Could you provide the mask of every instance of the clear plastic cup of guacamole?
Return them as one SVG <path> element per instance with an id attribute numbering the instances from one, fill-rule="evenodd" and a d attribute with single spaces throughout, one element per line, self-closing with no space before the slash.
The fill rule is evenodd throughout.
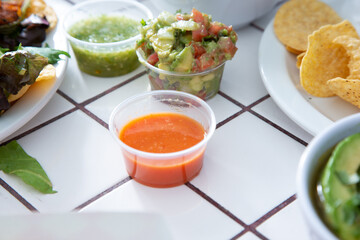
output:
<path id="1" fill-rule="evenodd" d="M 71 46 L 77 61 L 78 66 L 81 71 L 88 74 L 100 77 L 113 77 L 126 74 L 134 70 L 140 65 L 135 52 L 135 45 L 140 36 L 138 28 L 142 19 L 152 18 L 152 12 L 142 4 L 135 1 L 119 0 L 107 0 L 105 1 L 88 1 L 75 5 L 64 17 L 63 25 L 65 34 Z"/>
<path id="2" fill-rule="evenodd" d="M 136 48 L 139 61 L 146 67 L 151 86 L 153 90 L 175 90 L 187 92 L 197 96 L 205 100 L 212 98 L 219 90 L 221 80 L 224 69 L 225 62 L 232 59 L 237 51 L 236 43 L 238 38 L 236 33 L 232 27 L 216 21 L 213 21 L 210 15 L 201 12 L 194 8 L 190 13 L 184 13 L 178 12 L 174 14 L 165 11 L 159 14 L 157 18 L 141 21 L 141 39 L 137 41 Z"/>

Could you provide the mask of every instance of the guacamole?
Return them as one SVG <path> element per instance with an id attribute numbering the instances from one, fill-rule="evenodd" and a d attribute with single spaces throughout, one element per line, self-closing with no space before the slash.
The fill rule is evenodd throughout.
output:
<path id="1" fill-rule="evenodd" d="M 142 58 L 151 66 L 149 71 L 151 85 L 153 89 L 169 89 L 185 91 L 196 95 L 204 99 L 207 99 L 215 95 L 218 91 L 224 67 L 223 63 L 228 60 L 231 60 L 237 51 L 236 43 L 237 39 L 237 34 L 233 31 L 232 27 L 212 20 L 210 16 L 195 9 L 189 14 L 183 13 L 172 14 L 168 12 L 162 12 L 157 18 L 146 21 L 142 21 L 142 27 L 140 28 L 141 38 L 137 43 L 136 47 L 139 51 Z"/>
<path id="2" fill-rule="evenodd" d="M 356 240 L 360 239 L 360 133 L 356 133 L 346 138 L 336 145 L 332 152 L 320 177 L 319 184 L 321 187 L 320 198 L 320 207 L 325 221 L 337 236 L 343 240 Z"/>
<path id="3" fill-rule="evenodd" d="M 73 50 L 77 60 L 78 65 L 81 71 L 93 75 L 103 77 L 110 77 L 122 75 L 130 72 L 137 68 L 139 64 L 134 47 L 135 43 L 131 42 L 126 44 L 119 44 L 110 46 L 103 45 L 102 47 L 100 44 L 105 43 L 114 43 L 126 40 L 139 34 L 138 28 L 140 25 L 137 21 L 123 16 L 115 16 L 101 15 L 76 22 L 68 31 L 69 35 L 79 40 L 91 43 L 101 43 L 97 46 L 84 44 L 81 44 L 75 41 L 70 41 Z"/>

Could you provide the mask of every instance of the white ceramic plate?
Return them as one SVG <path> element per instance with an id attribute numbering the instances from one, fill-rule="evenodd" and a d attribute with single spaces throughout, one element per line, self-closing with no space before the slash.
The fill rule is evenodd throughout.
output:
<path id="1" fill-rule="evenodd" d="M 68 60 L 62 56 L 60 56 L 64 59 L 55 64 L 57 77 L 55 81 L 43 81 L 33 84 L 22 98 L 21 98 L 8 110 L 4 114 L 0 116 L 0 141 L 12 134 L 26 123 L 38 113 L 48 102 L 52 97 L 56 91 L 59 87 L 63 79 Z M 68 48 L 66 40 L 61 33 L 61 28 L 58 27 L 51 32 L 50 32 L 45 42 L 49 44 L 53 48 L 66 51 L 68 52 Z"/>
<path id="2" fill-rule="evenodd" d="M 335 121 L 352 114 L 360 112 L 358 108 L 344 101 L 338 97 L 320 98 L 309 95 L 300 85 L 299 72 L 296 66 L 296 56 L 288 52 L 275 36 L 273 29 L 273 21 L 271 21 L 264 32 L 260 43 L 259 52 L 259 63 L 261 75 L 266 88 L 273 99 L 282 110 L 295 122 L 301 127 L 313 135 L 317 134 L 322 130 Z M 344 1 L 344 5 L 332 5 L 343 18 L 349 19 L 359 31 L 359 17 L 355 15 L 353 10 L 354 4 L 360 6 L 356 1 Z"/>

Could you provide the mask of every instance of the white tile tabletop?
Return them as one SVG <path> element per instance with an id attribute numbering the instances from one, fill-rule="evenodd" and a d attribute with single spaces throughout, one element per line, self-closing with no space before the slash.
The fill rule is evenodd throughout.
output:
<path id="1" fill-rule="evenodd" d="M 27 153 L 37 159 L 49 176 L 57 193 L 53 194 L 42 194 L 33 189 L 14 176 L 0 172 L 0 217 L 12 215 L 75 213 L 74 214 L 111 212 L 118 213 L 155 213 L 164 219 L 166 229 L 170 232 L 172 239 L 230 239 L 253 240 L 266 239 L 289 240 L 310 240 L 296 197 L 295 178 L 300 156 L 313 136 L 306 132 L 289 118 L 276 104 L 265 88 L 259 71 L 258 56 L 259 44 L 264 30 L 273 17 L 280 3 L 266 15 L 241 29 L 236 30 L 239 38 L 237 43 L 238 51 L 233 60 L 226 63 L 220 90 L 216 96 L 208 101 L 216 116 L 217 126 L 214 135 L 208 144 L 201 173 L 194 179 L 180 186 L 171 188 L 151 188 L 140 184 L 127 175 L 120 150 L 108 131 L 108 119 L 113 108 L 123 100 L 135 94 L 150 91 L 148 79 L 142 66 L 130 73 L 120 77 L 108 78 L 96 78 L 81 72 L 70 48 L 69 51 L 72 56 L 68 64 L 63 82 L 48 104 L 31 120 L 1 143 L 17 140 Z M 47 0 L 57 13 L 60 20 L 69 8 L 82 0 Z M 160 12 L 162 6 L 155 6 L 151 0 L 144 0 L 139 1 L 150 8 L 155 16 Z"/>

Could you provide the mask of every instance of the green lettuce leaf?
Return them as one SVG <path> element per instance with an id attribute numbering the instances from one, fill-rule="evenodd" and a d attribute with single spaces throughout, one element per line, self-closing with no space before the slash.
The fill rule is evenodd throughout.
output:
<path id="1" fill-rule="evenodd" d="M 36 47 L 23 47 L 21 48 L 33 54 L 38 54 L 42 56 L 47 58 L 49 64 L 54 64 L 61 60 L 60 55 L 64 55 L 70 58 L 70 54 L 68 52 L 51 48 L 49 47 L 40 47 L 42 48 Z"/>
<path id="2" fill-rule="evenodd" d="M 12 141 L 5 145 L 0 147 L 0 168 L 4 173 L 11 174 L 15 175 L 21 178 L 25 183 L 30 185 L 39 191 L 43 193 L 57 193 L 53 189 L 52 184 L 47 175 L 37 160 L 27 154 L 22 148 L 16 141 Z"/>
<path id="3" fill-rule="evenodd" d="M 32 54 L 29 52 L 22 50 L 13 51 L 7 52 L 0 57 L 0 87 L 7 91 L 8 93 L 13 94 L 17 94 L 20 89 L 27 84 L 33 84 L 41 71 L 48 63 L 47 58 L 39 55 Z"/>
<path id="4" fill-rule="evenodd" d="M 0 58 L 0 111 L 7 110 L 10 106 L 7 100 L 7 96 L 10 94 L 16 94 L 26 85 L 30 85 L 34 83 L 39 74 L 42 70 L 48 63 L 48 59 L 45 57 L 37 54 L 33 54 L 27 51 L 23 50 L 17 50 L 4 53 Z"/>

